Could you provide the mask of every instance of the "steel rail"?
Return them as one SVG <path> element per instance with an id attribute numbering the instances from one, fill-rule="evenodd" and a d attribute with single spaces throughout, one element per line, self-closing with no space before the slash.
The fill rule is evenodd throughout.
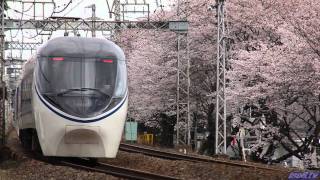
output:
<path id="1" fill-rule="evenodd" d="M 157 174 L 143 171 L 126 168 L 109 164 L 105 163 L 97 162 L 98 163 L 93 163 L 88 160 L 87 160 L 80 158 L 62 158 L 58 163 L 58 164 L 63 165 L 70 167 L 77 168 L 85 170 L 103 173 L 119 177 L 132 179 L 147 180 L 153 179 L 166 180 L 176 180 L 179 178 L 174 177 Z"/>
<path id="2" fill-rule="evenodd" d="M 234 166 L 239 166 L 247 168 L 261 169 L 275 171 L 285 171 L 285 170 L 277 168 L 267 167 L 251 164 L 245 163 L 240 163 L 222 160 L 223 159 L 212 159 L 187 155 L 171 152 L 162 151 L 151 148 L 143 147 L 129 144 L 121 143 L 120 146 L 119 150 L 129 152 L 135 153 L 139 153 L 155 157 L 173 160 L 181 160 L 195 162 L 196 162 L 219 163 Z"/>
<path id="3" fill-rule="evenodd" d="M 25 153 L 24 151 L 22 157 L 27 158 L 33 159 L 54 165 L 70 167 L 84 170 L 94 172 L 98 172 L 122 178 L 124 178 L 142 180 L 148 180 L 152 179 L 163 180 L 177 180 L 180 178 L 175 177 L 157 174 L 149 172 L 122 167 L 109 164 L 95 161 L 91 161 L 91 160 L 86 158 L 66 157 L 47 157 L 42 155 L 41 153 L 32 151 L 26 151 Z M 11 149 L 10 151 L 15 152 L 15 155 L 18 156 L 17 153 Z"/>

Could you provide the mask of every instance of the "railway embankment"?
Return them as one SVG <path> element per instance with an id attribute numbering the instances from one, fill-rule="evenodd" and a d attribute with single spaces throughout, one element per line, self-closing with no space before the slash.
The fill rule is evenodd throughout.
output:
<path id="1" fill-rule="evenodd" d="M 239 180 L 258 179 L 288 179 L 289 171 L 273 171 L 265 169 L 250 167 L 235 166 L 230 164 L 203 162 L 194 162 L 182 160 L 172 160 L 148 155 L 140 153 L 136 153 L 120 151 L 116 159 L 101 159 L 100 161 L 117 166 L 169 176 L 181 179 L 235 179 Z M 107 174 L 64 166 L 52 164 L 34 159 L 26 154 L 20 144 L 14 130 L 9 136 L 8 143 L 8 147 L 2 147 L 0 167 L 0 175 L 1 179 L 119 179 L 119 177 L 112 176 Z"/>
<path id="2" fill-rule="evenodd" d="M 7 146 L 2 147 L 0 151 L 0 180 L 26 180 L 35 179 L 39 180 L 56 179 L 66 180 L 73 179 L 109 179 L 107 180 L 119 179 L 119 178 L 109 175 L 102 173 L 90 171 L 69 167 L 51 164 L 40 160 L 34 159 L 27 154 L 21 146 L 18 139 L 17 134 L 13 131 L 9 132 L 7 142 Z"/>

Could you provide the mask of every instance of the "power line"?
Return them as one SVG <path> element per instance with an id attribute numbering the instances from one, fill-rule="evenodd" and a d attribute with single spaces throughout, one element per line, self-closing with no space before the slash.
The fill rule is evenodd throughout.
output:
<path id="1" fill-rule="evenodd" d="M 10 7 L 8 8 L 10 9 L 17 13 L 21 14 L 25 16 L 32 17 L 44 17 L 42 16 L 37 16 L 26 14 L 25 13 L 18 10 L 14 9 Z"/>
<path id="2" fill-rule="evenodd" d="M 81 4 L 84 0 L 82 0 L 79 2 L 66 13 L 62 16 L 64 17 L 69 13 L 72 11 Z"/>
<path id="3" fill-rule="evenodd" d="M 35 4 L 31 4 L 30 7 L 25 10 L 24 11 L 24 6 L 22 6 L 22 10 L 21 11 L 14 9 L 10 7 L 8 8 L 10 9 L 17 13 L 20 13 L 21 15 L 20 22 L 21 22 L 23 18 L 23 16 L 36 17 L 44 17 L 44 13 L 43 16 L 38 16 L 25 14 L 25 12 L 26 12 L 30 11 L 33 6 L 35 6 Z M 37 27 L 36 30 L 36 35 L 31 37 L 24 36 L 23 32 L 21 28 L 23 25 L 20 23 L 20 27 L 19 27 L 17 32 L 15 36 L 13 38 L 17 37 L 18 33 L 19 35 L 19 30 L 21 30 L 23 39 L 24 37 L 28 39 L 33 39 L 38 36 L 42 31 L 43 33 L 43 29 L 39 30 L 41 31 L 39 33 Z M 56 5 L 54 1 L 53 2 L 54 7 L 52 12 L 50 16 L 48 17 L 52 17 L 53 13 L 54 14 L 56 7 Z M 70 0 L 68 4 L 64 9 L 65 9 L 69 6 L 72 1 L 73 0 Z"/>
<path id="4" fill-rule="evenodd" d="M 24 12 L 28 12 L 30 10 L 32 10 L 30 9 L 34 6 L 32 5 L 31 4 L 29 8 L 26 9 L 28 10 L 24 10 L 24 6 L 22 6 L 22 10 L 20 18 L 20 22 L 23 18 Z M 15 35 L 15 36 L 12 37 L 12 35 L 10 32 L 11 38 L 16 38 L 18 36 L 20 29 L 18 29 Z M 11 7 L 9 6 L 7 7 L 11 9 Z"/>
<path id="5" fill-rule="evenodd" d="M 72 0 L 71 0 L 66 4 L 68 5 L 64 5 L 66 6 L 61 10 L 56 12 L 54 8 L 54 10 L 53 13 L 56 14 L 60 13 L 67 9 L 72 2 Z M 54 2 L 54 4 L 55 4 L 55 3 Z"/>
<path id="6" fill-rule="evenodd" d="M 30 11 L 33 6 L 33 4 L 31 4 L 30 7 L 25 10 L 21 11 L 24 13 Z M 9 5 L 8 8 L 12 9 Z"/>

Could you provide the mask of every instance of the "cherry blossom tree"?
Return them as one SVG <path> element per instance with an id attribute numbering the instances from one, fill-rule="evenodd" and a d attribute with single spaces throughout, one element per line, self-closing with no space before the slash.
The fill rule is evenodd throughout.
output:
<path id="1" fill-rule="evenodd" d="M 318 146 L 320 123 L 319 118 L 319 40 L 319 29 L 318 25 L 319 21 L 317 14 L 320 10 L 320 6 L 319 2 L 308 0 L 303 2 L 295 0 L 286 1 L 284 0 L 277 1 L 257 0 L 248 1 L 236 0 L 229 2 L 229 15 L 233 40 L 233 48 L 231 52 L 231 59 L 232 67 L 228 74 L 230 80 L 229 93 L 231 109 L 236 109 L 236 107 L 249 101 L 256 101 L 262 98 L 267 100 L 268 106 L 278 113 L 277 120 L 279 123 L 279 135 L 272 137 L 276 140 L 286 149 L 288 153 L 278 158 L 277 161 L 283 160 L 293 155 L 303 160 L 305 155 L 311 152 L 310 145 Z"/>
<path id="2" fill-rule="evenodd" d="M 175 68 L 169 63 L 172 63 L 174 56 L 170 44 L 163 46 L 165 36 L 169 42 L 175 36 L 170 32 L 166 32 L 150 30 L 127 30 L 120 41 L 127 43 L 123 46 L 126 52 L 128 69 L 130 100 L 129 98 L 130 108 L 130 116 L 138 120 L 143 121 L 151 120 L 151 116 L 158 111 L 162 111 L 171 105 L 169 98 L 172 98 L 175 87 Z"/>
<path id="3" fill-rule="evenodd" d="M 136 119 L 151 125 L 155 125 L 160 124 L 153 118 L 156 113 L 164 113 L 169 116 L 175 116 L 176 83 L 177 43 L 176 33 L 158 30 L 124 30 L 121 35 L 121 44 L 125 51 L 128 61 L 130 101 L 129 109 L 130 107 L 129 115 Z M 212 127 L 214 127 L 213 119 L 214 105 L 214 99 L 213 94 L 215 90 L 215 70 L 214 61 L 216 46 L 216 30 L 214 22 L 214 13 L 206 11 L 211 2 L 207 0 L 190 1 L 190 4 L 182 4 L 182 7 L 188 10 L 188 12 L 193 12 L 188 14 L 189 28 L 188 32 L 190 49 L 190 61 L 191 65 L 190 69 L 191 87 L 191 113 L 196 111 L 198 124 L 210 124 L 208 129 L 214 134 Z M 152 16 L 153 20 L 178 20 L 175 7 L 169 12 L 158 12 Z"/>
<path id="4" fill-rule="evenodd" d="M 266 101 L 265 106 L 276 116 L 266 117 L 267 121 L 260 133 L 264 133 L 268 137 L 251 148 L 258 149 L 267 141 L 277 141 L 289 152 L 276 159 L 277 162 L 293 155 L 303 159 L 311 144 L 315 145 L 315 141 L 319 136 L 320 127 L 319 118 L 319 49 L 320 45 L 318 12 L 320 7 L 318 2 L 309 0 L 302 3 L 297 0 L 231 0 L 226 2 L 228 24 L 227 29 L 230 33 L 230 46 L 228 66 L 228 112 L 235 114 L 238 108 L 249 102 L 257 102 L 262 99 Z M 160 124 L 155 118 L 155 114 L 163 113 L 171 117 L 175 116 L 176 71 L 177 47 L 175 33 L 166 31 L 154 30 L 124 30 L 121 35 L 121 44 L 125 50 L 128 61 L 130 100 L 130 116 L 155 127 Z M 206 0 L 200 0 L 182 4 L 183 8 L 188 11 L 191 70 L 191 92 L 192 112 L 196 112 L 197 120 L 204 123 L 211 134 L 208 139 L 208 147 L 213 147 L 215 100 L 214 102 L 215 82 L 216 30 L 215 19 L 215 12 L 210 12 L 206 9 L 214 2 Z M 157 20 L 169 20 L 178 19 L 175 7 L 169 12 L 158 11 L 151 17 Z M 254 125 L 249 128 L 253 129 L 260 129 Z M 260 151 L 259 157 L 263 158 L 260 153 L 267 154 Z"/>

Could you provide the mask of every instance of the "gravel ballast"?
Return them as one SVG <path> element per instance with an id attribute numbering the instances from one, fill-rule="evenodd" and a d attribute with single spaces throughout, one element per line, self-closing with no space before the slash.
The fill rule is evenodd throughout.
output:
<path id="1" fill-rule="evenodd" d="M 257 179 L 261 180 L 266 179 L 266 180 L 273 179 L 287 179 L 290 171 L 283 168 L 283 171 L 278 171 L 264 170 L 257 168 L 249 168 L 222 164 L 214 163 L 199 163 L 183 161 L 168 160 L 135 153 L 129 153 L 120 151 L 115 159 L 101 159 L 98 161 L 109 163 L 115 165 L 163 175 L 171 176 L 183 179 L 201 180 L 203 179 L 208 180 L 213 179 L 226 180 L 231 179 L 242 180 Z M 101 173 L 95 172 L 89 172 L 85 170 L 76 169 L 69 167 L 50 164 L 21 155 L 15 155 L 24 153 L 18 140 L 16 135 L 11 133 L 8 143 L 9 148 L 3 148 L 2 156 L 0 164 L 0 179 L 12 179 L 16 180 L 23 179 L 101 179 L 119 179 L 119 178 Z M 4 154 L 8 154 L 8 158 L 4 158 Z M 12 150 L 14 153 L 8 151 L 8 149 Z"/>

